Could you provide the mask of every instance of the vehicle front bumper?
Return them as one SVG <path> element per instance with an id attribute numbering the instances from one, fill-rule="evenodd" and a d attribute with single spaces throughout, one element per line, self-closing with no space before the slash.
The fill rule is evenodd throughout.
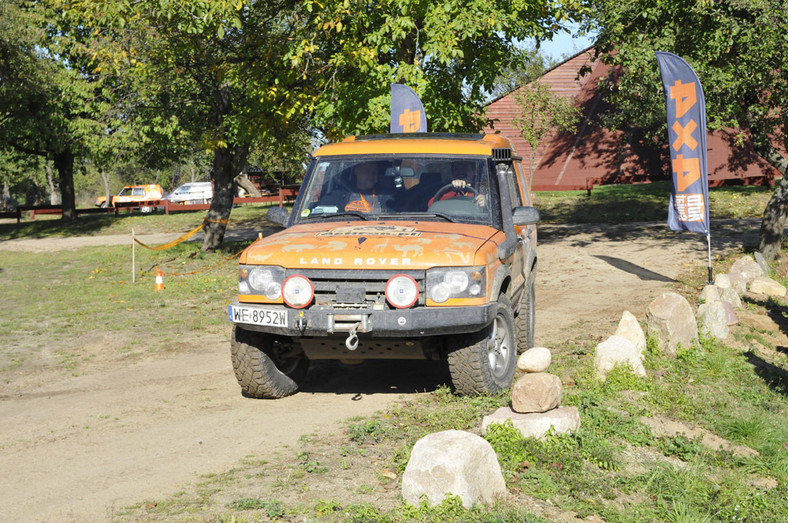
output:
<path id="1" fill-rule="evenodd" d="M 291 309 L 281 305 L 262 305 L 236 302 L 229 307 L 229 320 L 249 330 L 295 337 L 308 336 L 328 336 L 350 332 L 365 333 L 373 337 L 412 337 L 470 333 L 477 332 L 491 323 L 495 317 L 497 303 L 491 303 L 479 306 L 459 307 L 420 307 L 408 309 L 383 310 L 363 309 L 336 309 L 328 307 L 314 307 L 302 310 Z M 233 308 L 238 306 L 249 309 L 287 311 L 286 326 L 258 325 L 241 321 L 233 318 Z"/>

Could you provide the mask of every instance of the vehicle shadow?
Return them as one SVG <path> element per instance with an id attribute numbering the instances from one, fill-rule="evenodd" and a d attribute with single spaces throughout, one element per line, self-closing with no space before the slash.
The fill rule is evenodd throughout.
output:
<path id="1" fill-rule="evenodd" d="M 334 360 L 319 360 L 311 362 L 309 371 L 304 382 L 299 388 L 301 393 L 321 393 L 348 394 L 354 395 L 354 400 L 360 400 L 364 395 L 379 394 L 407 394 L 434 391 L 441 386 L 451 384 L 446 361 L 402 360 L 365 360 L 358 364 L 347 364 Z"/>
<path id="2" fill-rule="evenodd" d="M 613 267 L 636 276 L 640 279 L 646 281 L 659 281 L 668 283 L 672 283 L 676 281 L 674 279 L 650 270 L 638 265 L 622 259 L 603 255 L 592 255 L 596 258 L 606 262 Z"/>

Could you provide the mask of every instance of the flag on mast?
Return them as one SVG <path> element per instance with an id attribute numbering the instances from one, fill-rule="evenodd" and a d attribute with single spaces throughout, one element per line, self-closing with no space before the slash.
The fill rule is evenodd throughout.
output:
<path id="1" fill-rule="evenodd" d="M 684 230 L 709 234 L 708 178 L 707 163 L 705 99 L 699 79 L 689 64 L 681 58 L 671 53 L 663 52 L 656 52 L 657 59 L 665 92 L 673 187 L 671 193 L 668 220 L 669 227 L 673 230 Z"/>
<path id="2" fill-rule="evenodd" d="M 427 126 L 426 115 L 421 101 L 416 93 L 410 88 L 401 84 L 391 84 L 391 108 L 390 133 L 404 133 L 427 132 Z"/>

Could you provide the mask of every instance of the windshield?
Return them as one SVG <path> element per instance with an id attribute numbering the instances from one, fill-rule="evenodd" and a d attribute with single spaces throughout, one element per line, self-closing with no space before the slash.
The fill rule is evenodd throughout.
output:
<path id="1" fill-rule="evenodd" d="M 324 157 L 316 159 L 309 169 L 294 212 L 296 223 L 335 219 L 389 219 L 394 218 L 492 224 L 490 185 L 487 158 L 460 157 L 415 156 L 391 158 L 353 156 L 349 157 Z"/>

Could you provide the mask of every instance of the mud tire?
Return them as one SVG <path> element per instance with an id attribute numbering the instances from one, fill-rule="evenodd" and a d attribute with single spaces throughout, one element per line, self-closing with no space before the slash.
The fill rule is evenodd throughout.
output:
<path id="1" fill-rule="evenodd" d="M 234 325 L 231 343 L 231 358 L 236 378 L 245 396 L 262 399 L 276 399 L 295 394 L 307 373 L 309 362 L 301 351 L 286 351 L 288 339 L 270 334 L 249 331 Z"/>
<path id="2" fill-rule="evenodd" d="M 469 396 L 487 394 L 495 395 L 511 387 L 517 358 L 513 312 L 506 296 L 500 295 L 495 319 L 489 326 L 474 334 L 454 336 L 448 340 L 448 364 L 452 382 L 456 393 Z"/>
<path id="3" fill-rule="evenodd" d="M 535 319 L 535 272 L 532 272 L 529 277 L 524 290 L 520 298 L 520 302 L 518 314 L 516 320 L 517 340 L 518 354 L 521 354 L 527 350 L 534 347 Z"/>

